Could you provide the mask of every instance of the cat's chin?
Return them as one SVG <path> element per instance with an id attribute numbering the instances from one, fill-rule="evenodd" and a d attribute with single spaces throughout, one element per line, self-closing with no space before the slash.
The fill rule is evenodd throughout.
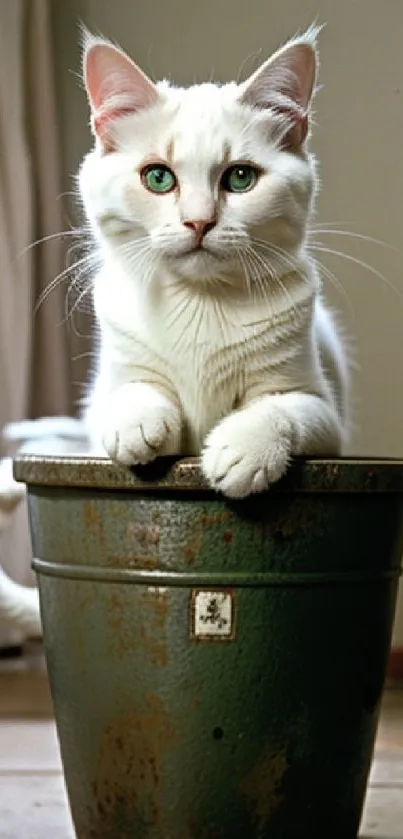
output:
<path id="1" fill-rule="evenodd" d="M 170 266 L 179 276 L 193 280 L 207 279 L 216 277 L 218 273 L 222 273 L 223 269 L 223 259 L 220 255 L 206 249 L 198 249 L 196 250 L 188 251 L 178 254 L 168 256 Z"/>

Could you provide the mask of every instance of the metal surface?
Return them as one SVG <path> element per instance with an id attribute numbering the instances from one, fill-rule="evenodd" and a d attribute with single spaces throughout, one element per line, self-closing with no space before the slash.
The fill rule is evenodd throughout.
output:
<path id="1" fill-rule="evenodd" d="M 34 485 L 88 487 L 119 490 L 134 489 L 161 489 L 193 491 L 209 491 L 196 459 L 192 458 L 177 460 L 170 458 L 161 458 L 146 467 L 129 468 L 118 465 L 105 458 L 71 457 L 44 457 L 32 455 L 16 456 L 14 463 L 15 479 Z M 390 492 L 403 491 L 403 461 L 388 459 L 346 459 L 318 460 L 296 459 L 284 478 L 276 484 L 275 492 L 312 492 L 319 491 L 336 492 L 347 491 Z"/>
<path id="2" fill-rule="evenodd" d="M 78 839 L 324 839 L 353 839 L 357 833 L 373 746 L 390 641 L 403 540 L 403 463 L 320 461 L 297 465 L 280 487 L 240 503 L 231 503 L 205 489 L 195 463 L 178 463 L 154 483 L 103 460 L 23 458 L 16 463 L 15 474 L 28 483 L 31 530 L 39 583 L 47 659 L 68 792 Z"/>

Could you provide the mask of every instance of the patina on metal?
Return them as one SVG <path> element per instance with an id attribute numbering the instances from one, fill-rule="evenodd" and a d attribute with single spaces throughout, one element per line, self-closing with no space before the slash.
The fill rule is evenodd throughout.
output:
<path id="1" fill-rule="evenodd" d="M 27 483 L 35 569 L 38 575 L 47 660 L 69 800 L 78 839 L 324 839 L 353 839 L 357 835 L 373 748 L 392 628 L 403 541 L 403 462 L 343 460 L 297 462 L 281 482 L 263 495 L 232 503 L 208 489 L 195 461 L 164 461 L 142 471 L 119 468 L 106 459 L 21 457 L 15 460 L 15 477 Z"/>

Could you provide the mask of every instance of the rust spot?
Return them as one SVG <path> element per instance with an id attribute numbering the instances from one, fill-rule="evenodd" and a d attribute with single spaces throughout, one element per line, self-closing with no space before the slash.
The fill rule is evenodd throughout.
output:
<path id="1" fill-rule="evenodd" d="M 103 543 L 104 539 L 103 524 L 103 520 L 93 501 L 89 500 L 83 503 L 84 532 L 95 532 L 98 537 L 101 544 Z"/>
<path id="2" fill-rule="evenodd" d="M 93 789 L 96 805 L 96 816 L 92 811 L 92 828 L 94 837 L 127 837 L 145 835 L 152 826 L 161 830 L 161 836 L 166 835 L 165 824 L 163 793 L 168 781 L 165 774 L 165 758 L 176 738 L 174 733 L 170 716 L 161 697 L 154 693 L 149 693 L 145 699 L 145 706 L 140 713 L 130 708 L 109 723 L 102 736 L 99 749 L 97 777 Z"/>
<path id="3" fill-rule="evenodd" d="M 190 565 L 194 564 L 201 547 L 203 536 L 202 529 L 196 529 L 194 533 L 188 540 L 183 549 L 186 564 Z"/>
<path id="4" fill-rule="evenodd" d="M 160 539 L 160 528 L 156 525 L 151 525 L 140 522 L 130 522 L 126 528 L 126 539 L 125 552 L 121 555 L 114 554 L 107 557 L 108 565 L 112 567 L 134 569 L 143 568 L 149 570 L 153 570 L 158 567 L 159 558 L 158 555 L 158 547 Z"/>
<path id="5" fill-rule="evenodd" d="M 83 508 L 84 520 L 86 528 L 90 528 L 94 526 L 94 525 L 98 527 L 100 522 L 100 518 L 94 506 L 93 502 L 91 500 L 84 502 Z"/>
<path id="6" fill-rule="evenodd" d="M 160 539 L 160 529 L 156 524 L 151 525 L 137 522 L 130 522 L 126 528 L 126 541 L 125 550 L 122 555 L 118 555 L 114 554 L 107 557 L 108 566 L 120 568 L 143 568 L 149 570 L 153 570 L 158 567 L 158 547 Z"/>
<path id="7" fill-rule="evenodd" d="M 165 643 L 147 635 L 145 632 L 142 636 L 143 647 L 150 661 L 154 664 L 162 667 L 167 665 L 168 661 L 168 652 Z"/>
<path id="8" fill-rule="evenodd" d="M 168 615 L 169 609 L 166 593 L 157 588 L 154 589 L 150 588 L 142 592 L 142 600 L 148 612 L 148 617 L 154 616 L 154 622 L 157 629 L 162 630 L 165 626 Z"/>
<path id="9" fill-rule="evenodd" d="M 265 830 L 271 818 L 282 802 L 283 798 L 281 791 L 281 786 L 288 767 L 288 763 L 285 748 L 276 750 L 269 746 L 262 753 L 252 768 L 241 781 L 238 786 L 239 792 L 249 800 L 254 821 L 257 825 L 259 834 Z"/>
<path id="10" fill-rule="evenodd" d="M 113 590 L 112 591 L 109 597 L 107 617 L 108 624 L 113 630 L 118 632 L 122 630 L 124 618 L 125 606 L 124 598 L 121 592 Z"/>
<path id="11" fill-rule="evenodd" d="M 168 662 L 168 653 L 166 641 L 166 625 L 169 609 L 167 595 L 158 589 L 152 590 L 150 589 L 142 593 L 141 618 L 141 631 L 140 631 L 142 647 L 151 662 L 158 666 L 166 666 Z"/>
<path id="12" fill-rule="evenodd" d="M 233 535 L 231 531 L 230 530 L 226 530 L 224 533 L 224 540 L 226 543 L 230 543 L 232 541 Z"/>
<path id="13" fill-rule="evenodd" d="M 127 525 L 126 532 L 126 537 L 128 541 L 136 546 L 137 553 L 140 547 L 147 551 L 152 547 L 159 544 L 160 538 L 160 529 L 158 525 L 151 525 L 138 522 L 131 522 Z"/>
<path id="14" fill-rule="evenodd" d="M 158 589 L 150 589 L 133 598 L 123 594 L 121 590 L 112 589 L 107 600 L 107 620 L 110 631 L 109 636 L 109 643 L 111 652 L 120 659 L 139 651 L 143 652 L 151 663 L 158 666 L 166 666 L 168 662 L 168 653 L 165 628 L 168 615 L 168 603 L 166 593 Z"/>
<path id="15" fill-rule="evenodd" d="M 184 559 L 187 565 L 193 565 L 196 561 L 202 545 L 203 537 L 203 531 L 205 527 L 222 524 L 228 520 L 230 515 L 228 511 L 224 511 L 220 513 L 210 514 L 205 514 L 201 515 L 199 522 L 197 522 L 192 534 L 188 539 L 183 548 Z M 229 537 L 224 534 L 224 539 L 229 542 L 232 537 L 232 533 Z"/>
<path id="16" fill-rule="evenodd" d="M 201 520 L 202 524 L 207 526 L 226 522 L 229 518 L 230 514 L 229 511 L 222 511 L 224 512 L 209 515 L 205 514 L 201 516 Z"/>

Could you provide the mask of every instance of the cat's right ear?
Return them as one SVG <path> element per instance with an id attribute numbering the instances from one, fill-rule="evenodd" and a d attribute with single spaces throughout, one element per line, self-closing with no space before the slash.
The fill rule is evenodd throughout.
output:
<path id="1" fill-rule="evenodd" d="M 154 84 L 125 53 L 107 41 L 102 40 L 85 33 L 84 40 L 83 69 L 84 81 L 91 109 L 91 122 L 93 130 L 104 152 L 112 151 L 114 147 L 113 126 L 119 118 L 151 106 L 158 100 L 158 93 Z"/>
<path id="2" fill-rule="evenodd" d="M 300 148 L 304 141 L 308 130 L 308 119 L 311 100 L 314 92 L 318 57 L 317 52 L 317 39 L 322 27 L 313 25 L 304 33 L 288 42 L 269 59 L 247 80 L 240 85 L 241 101 L 253 108 L 262 110 L 269 109 L 277 113 L 282 120 L 281 135 L 281 142 L 284 148 L 295 149 Z"/>

